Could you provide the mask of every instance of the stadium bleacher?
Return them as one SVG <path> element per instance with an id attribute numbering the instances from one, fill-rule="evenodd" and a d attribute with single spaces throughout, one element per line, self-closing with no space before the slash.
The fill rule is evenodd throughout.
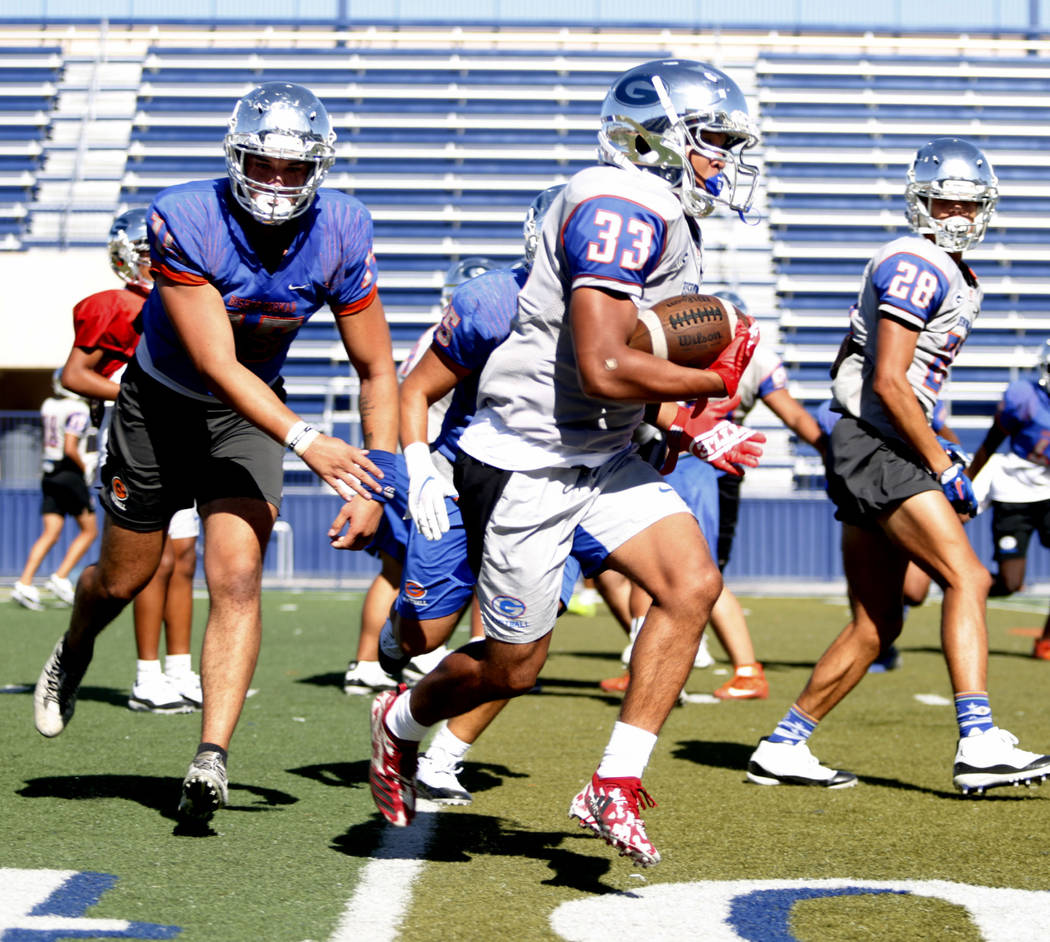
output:
<path id="1" fill-rule="evenodd" d="M 1050 157 L 1046 157 L 1047 60 L 1015 39 L 984 38 L 968 52 L 961 40 L 853 37 L 676 34 L 657 30 L 607 38 L 548 30 L 479 32 L 318 30 L 253 44 L 218 28 L 197 33 L 151 30 L 104 54 L 60 42 L 0 46 L 0 246 L 15 252 L 36 245 L 100 244 L 105 221 L 123 206 L 144 204 L 165 185 L 224 173 L 220 142 L 232 102 L 261 80 L 289 80 L 309 85 L 329 107 L 338 136 L 337 159 L 327 183 L 356 193 L 374 214 L 382 292 L 399 358 L 437 316 L 443 273 L 455 259 L 476 253 L 510 261 L 520 254 L 520 221 L 531 196 L 594 160 L 596 114 L 611 78 L 640 60 L 673 53 L 707 59 L 731 71 L 748 94 L 763 132 L 758 225 L 743 226 L 728 216 L 713 216 L 704 223 L 707 286 L 739 291 L 783 351 L 795 395 L 811 407 L 828 395 L 827 369 L 843 331 L 864 263 L 878 245 L 904 230 L 903 174 L 915 148 L 933 135 L 967 135 L 986 149 L 1001 177 L 1000 213 L 971 261 L 986 290 L 985 312 L 957 363 L 949 393 L 955 426 L 972 448 L 1005 384 L 1029 366 L 1050 322 L 1050 291 L 1043 243 L 1050 232 Z M 295 405 L 307 415 L 353 429 L 355 384 L 326 312 L 305 326 L 288 361 L 288 381 Z M 756 486 L 783 488 L 813 477 L 816 457 L 778 433 L 772 440 L 765 474 L 749 476 Z M 776 419 L 759 407 L 752 421 L 776 431 Z M 94 122 L 91 134 L 75 121 L 85 107 Z"/>

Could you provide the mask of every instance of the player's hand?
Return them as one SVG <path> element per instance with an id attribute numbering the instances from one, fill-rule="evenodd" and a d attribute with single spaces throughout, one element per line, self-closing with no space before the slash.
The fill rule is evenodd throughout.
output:
<path id="1" fill-rule="evenodd" d="M 98 399 L 88 399 L 90 421 L 92 426 L 97 429 L 100 429 L 104 418 L 106 401 Z"/>
<path id="2" fill-rule="evenodd" d="M 972 461 L 972 456 L 967 455 L 960 444 L 951 441 L 939 435 L 936 436 L 938 443 L 952 461 L 953 463 L 968 467 Z"/>
<path id="3" fill-rule="evenodd" d="M 454 486 L 443 477 L 434 466 L 429 447 L 425 442 L 413 442 L 403 449 L 409 480 L 408 511 L 419 533 L 432 542 L 438 540 L 449 530 L 450 524 L 445 502 L 446 496 L 455 499 L 459 496 Z"/>
<path id="4" fill-rule="evenodd" d="M 371 492 L 382 493 L 382 486 L 378 483 L 383 477 L 382 471 L 367 457 L 367 451 L 355 447 L 336 437 L 320 434 L 301 455 L 302 459 L 312 471 L 328 484 L 345 500 L 349 500 L 356 494 L 371 501 Z"/>
<path id="5" fill-rule="evenodd" d="M 964 467 L 960 464 L 954 464 L 939 474 L 938 479 L 942 490 L 952 507 L 960 516 L 969 517 L 976 516 L 978 508 L 977 502 L 970 479 L 965 474 Z"/>
<path id="6" fill-rule="evenodd" d="M 331 548 L 338 549 L 357 550 L 364 549 L 371 541 L 380 523 L 383 512 L 383 504 L 378 501 L 353 498 L 343 504 L 328 531 Z"/>
<path id="7" fill-rule="evenodd" d="M 690 448 L 691 441 L 710 431 L 736 409 L 740 402 L 740 395 L 712 401 L 706 399 L 698 400 L 691 409 L 687 406 L 679 405 L 675 417 L 666 432 L 667 446 L 667 455 L 660 473 L 664 475 L 671 473 L 675 468 L 679 453 Z"/>
<path id="8" fill-rule="evenodd" d="M 692 438 L 687 448 L 690 452 L 720 470 L 737 477 L 743 476 L 743 467 L 757 467 L 763 451 L 762 445 L 766 439 L 765 435 L 758 430 L 722 420 L 712 428 Z"/>
<path id="9" fill-rule="evenodd" d="M 733 397 L 736 393 L 740 378 L 750 362 L 759 338 L 759 330 L 755 320 L 742 314 L 738 319 L 734 333 L 734 338 L 718 356 L 708 369 L 718 375 L 724 383 L 727 397 Z"/>

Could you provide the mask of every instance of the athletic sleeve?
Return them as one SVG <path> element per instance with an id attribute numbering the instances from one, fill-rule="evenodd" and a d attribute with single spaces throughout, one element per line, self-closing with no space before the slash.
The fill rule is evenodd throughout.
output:
<path id="1" fill-rule="evenodd" d="M 949 278 L 929 260 L 919 255 L 907 252 L 898 252 L 884 259 L 872 273 L 871 282 L 877 297 L 880 315 L 888 316 L 915 330 L 921 330 L 945 300 L 949 287 Z"/>
<path id="2" fill-rule="evenodd" d="M 152 274 L 161 274 L 177 284 L 198 285 L 209 283 L 211 278 L 199 238 L 193 232 L 202 232 L 202 227 L 207 226 L 207 231 L 214 231 L 214 227 L 209 225 L 203 206 L 195 200 L 185 198 L 176 203 L 172 201 L 162 203 L 159 199 L 149 209 L 149 240 Z"/>
<path id="3" fill-rule="evenodd" d="M 74 306 L 73 311 L 74 339 L 74 346 L 90 349 L 98 348 L 100 339 L 107 329 L 112 313 L 111 309 L 102 303 L 100 297 L 96 294 L 83 299 Z"/>
<path id="4" fill-rule="evenodd" d="M 344 205 L 335 215 L 344 247 L 343 258 L 338 275 L 331 286 L 327 302 L 336 316 L 344 316 L 356 313 L 366 308 L 377 294 L 377 265 L 373 249 L 373 223 L 370 215 L 363 205 L 355 202 Z"/>

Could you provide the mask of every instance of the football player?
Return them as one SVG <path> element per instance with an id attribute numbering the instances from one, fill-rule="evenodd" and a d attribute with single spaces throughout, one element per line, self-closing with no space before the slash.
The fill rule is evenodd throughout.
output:
<path id="1" fill-rule="evenodd" d="M 132 710 L 164 714 L 189 712 L 201 705 L 200 677 L 191 667 L 192 596 L 199 519 L 193 507 L 174 514 L 164 546 L 161 564 L 147 586 L 135 597 L 133 609 L 137 659 L 135 680 L 127 703 Z M 145 209 L 133 208 L 119 214 L 111 225 L 106 242 L 110 266 L 125 287 L 97 292 L 79 302 L 73 309 L 74 341 L 61 375 L 66 387 L 91 400 L 97 426 L 101 427 L 100 404 L 117 399 L 119 380 L 141 337 L 141 311 L 152 285 Z M 162 626 L 166 628 L 166 657 L 163 670 L 158 656 Z M 68 602 L 72 603 L 73 591 L 70 585 Z"/>
<path id="2" fill-rule="evenodd" d="M 1009 441 L 1009 450 L 996 464 L 989 481 L 995 559 L 999 567 L 989 594 L 996 596 L 1008 596 L 1020 590 L 1024 584 L 1027 551 L 1032 532 L 1036 531 L 1043 546 L 1050 547 L 1050 461 L 1045 452 L 1050 438 L 1050 341 L 1046 341 L 1040 353 L 1040 374 L 1037 379 L 1023 378 L 1012 382 L 1005 391 L 992 422 L 968 469 L 968 474 L 973 480 L 1004 441 Z M 1032 657 L 1050 661 L 1050 619 L 1048 615 L 1041 637 L 1036 640 Z"/>
<path id="3" fill-rule="evenodd" d="M 60 734 L 72 718 L 77 690 L 90 661 L 96 636 L 153 576 L 161 557 L 165 531 L 175 511 L 197 504 L 204 528 L 204 561 L 211 601 L 201 657 L 203 708 L 201 741 L 182 786 L 180 816 L 202 822 L 227 801 L 227 749 L 248 689 L 261 643 L 260 599 L 263 556 L 282 496 L 282 450 L 291 448 L 319 478 L 352 502 L 347 542 L 363 546 L 376 530 L 385 497 L 382 468 L 391 466 L 397 433 L 397 388 L 390 337 L 377 289 L 371 218 L 359 200 L 320 186 L 334 159 L 334 133 L 324 105 L 304 86 L 274 82 L 256 87 L 235 104 L 224 140 L 227 174 L 219 179 L 177 185 L 159 193 L 147 214 L 154 287 L 145 305 L 143 338 L 121 381 L 102 478 L 102 502 L 107 514 L 100 560 L 81 574 L 68 633 L 59 639 L 40 676 L 34 696 L 36 728 L 46 737 Z M 361 380 L 360 411 L 365 451 L 309 426 L 284 404 L 281 369 L 298 328 L 325 303 L 332 309 L 343 345 Z"/>
<path id="4" fill-rule="evenodd" d="M 920 147 L 909 169 L 905 194 L 911 234 L 884 244 L 868 262 L 849 328 L 833 370 L 833 409 L 841 414 L 828 439 L 827 488 L 842 523 L 843 560 L 854 618 L 820 658 L 800 696 L 769 737 L 763 739 L 748 762 L 747 779 L 762 785 L 794 784 L 841 788 L 857 784 L 855 774 L 823 765 L 809 750 L 808 741 L 817 725 L 863 678 L 873 660 L 895 640 L 902 629 L 902 595 L 905 572 L 911 558 L 929 572 L 944 591 L 941 620 L 942 646 L 954 695 L 959 738 L 953 769 L 954 785 L 964 793 L 1044 778 L 1050 771 L 1050 757 L 1018 749 L 1016 737 L 995 725 L 987 691 L 987 640 L 985 605 L 991 579 L 967 540 L 961 521 L 977 512 L 970 478 L 937 439 L 930 421 L 945 378 L 980 311 L 982 292 L 975 275 L 963 261 L 963 252 L 982 240 L 998 200 L 997 179 L 985 154 L 970 142 L 953 138 L 938 138 Z"/>
<path id="5" fill-rule="evenodd" d="M 38 589 L 32 585 L 35 573 L 62 533 L 66 516 L 74 518 L 80 531 L 71 542 L 58 567 L 46 582 L 46 588 L 64 603 L 72 605 L 74 592 L 69 576 L 73 568 L 89 549 L 97 534 L 97 520 L 87 483 L 94 472 L 98 456 L 91 446 L 89 406 L 86 400 L 62 385 L 60 369 L 52 375 L 52 394 L 41 405 L 43 436 L 41 500 L 42 532 L 30 549 L 23 570 L 12 591 L 12 600 L 35 612 L 43 609 Z"/>
<path id="6" fill-rule="evenodd" d="M 548 650 L 566 558 L 581 535 L 607 556 L 607 564 L 641 584 L 655 599 L 632 654 L 632 677 L 609 745 L 594 777 L 572 801 L 570 811 L 587 828 L 642 865 L 658 863 L 659 854 L 647 836 L 638 803 L 650 801 L 640 779 L 664 720 L 679 696 L 721 581 L 695 519 L 679 496 L 632 447 L 632 433 L 643 419 L 644 404 L 732 395 L 758 335 L 745 317 L 731 343 L 707 370 L 685 367 L 627 346 L 640 311 L 663 299 L 698 290 L 702 273 L 698 220 L 720 204 L 746 212 L 758 175 L 742 156 L 758 139 L 739 86 L 719 69 L 686 59 L 645 63 L 619 76 L 605 98 L 599 135 L 601 163 L 575 174 L 547 213 L 531 273 L 520 293 L 510 336 L 492 352 L 479 377 L 478 410 L 461 438 L 454 476 L 486 634 L 485 643 L 449 655 L 407 694 L 381 693 L 373 708 L 372 794 L 387 819 L 402 826 L 413 818 L 416 747 L 430 725 L 483 704 L 531 691 Z M 414 496 L 447 488 L 433 473 L 413 474 Z M 436 502 L 419 512 L 428 527 L 445 528 Z M 432 463 L 420 436 L 415 454 Z"/>

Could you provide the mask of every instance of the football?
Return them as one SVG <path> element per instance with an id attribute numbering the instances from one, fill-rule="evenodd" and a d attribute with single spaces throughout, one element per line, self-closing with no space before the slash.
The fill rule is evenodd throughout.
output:
<path id="1" fill-rule="evenodd" d="M 637 325 L 628 342 L 630 347 L 685 366 L 707 368 L 732 340 L 738 317 L 742 316 L 733 304 L 712 295 L 687 294 L 665 299 L 649 309 L 639 312 Z"/>

